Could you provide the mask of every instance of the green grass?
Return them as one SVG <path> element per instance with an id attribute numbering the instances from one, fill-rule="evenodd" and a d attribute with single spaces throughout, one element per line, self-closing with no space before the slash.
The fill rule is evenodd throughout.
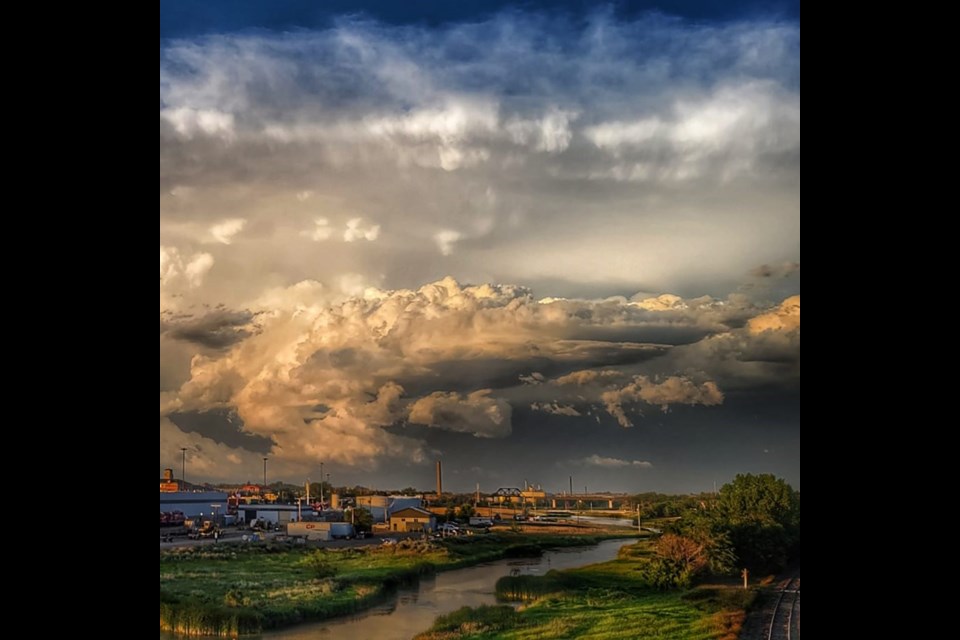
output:
<path id="1" fill-rule="evenodd" d="M 406 542 L 394 546 L 328 550 L 267 544 L 251 545 L 219 545 L 160 551 L 160 628 L 184 634 L 234 636 L 351 613 L 372 606 L 393 588 L 416 581 L 420 575 L 463 567 L 500 558 L 539 555 L 544 548 L 594 544 L 602 538 L 591 536 L 521 535 L 504 533 L 464 538 L 451 538 L 440 543 Z"/>
<path id="2" fill-rule="evenodd" d="M 496 591 L 499 599 L 525 602 L 518 610 L 509 614 L 504 607 L 466 608 L 439 618 L 431 630 L 418 636 L 418 640 L 486 640 L 495 638 L 509 640 L 585 638 L 599 640 L 654 638 L 665 640 L 735 640 L 746 610 L 752 603 L 756 593 L 725 586 L 700 587 L 684 592 L 664 592 L 651 589 L 643 577 L 642 568 L 649 550 L 645 542 L 622 549 L 618 560 L 566 571 L 552 571 L 543 576 L 518 576 L 502 578 L 497 584 Z"/>

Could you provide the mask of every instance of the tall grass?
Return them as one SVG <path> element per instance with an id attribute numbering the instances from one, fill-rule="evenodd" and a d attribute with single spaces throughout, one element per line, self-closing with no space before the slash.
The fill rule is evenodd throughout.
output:
<path id="1" fill-rule="evenodd" d="M 268 543 L 248 546 L 224 545 L 160 552 L 160 628 L 181 634 L 234 637 L 312 620 L 319 620 L 352 613 L 369 607 L 381 600 L 394 588 L 415 583 L 421 576 L 506 557 L 539 555 L 544 548 L 597 543 L 598 537 L 492 534 L 484 536 L 450 539 L 440 544 L 408 540 L 390 547 L 373 547 L 336 550 L 321 550 Z"/>
<path id="2" fill-rule="evenodd" d="M 756 593 L 729 586 L 700 587 L 686 592 L 662 592 L 650 587 L 644 569 L 649 557 L 643 543 L 623 550 L 615 561 L 563 571 L 551 571 L 542 576 L 521 575 L 501 578 L 496 585 L 497 599 L 525 603 L 520 609 L 508 614 L 504 608 L 463 609 L 439 620 L 430 631 L 418 636 L 416 640 L 526 640 L 534 638 L 552 640 L 586 637 L 596 640 L 626 640 L 634 638 L 657 638 L 663 640 L 736 640 L 744 620 L 745 610 L 753 604 Z M 503 616 L 503 623 L 495 627 L 496 617 Z"/>

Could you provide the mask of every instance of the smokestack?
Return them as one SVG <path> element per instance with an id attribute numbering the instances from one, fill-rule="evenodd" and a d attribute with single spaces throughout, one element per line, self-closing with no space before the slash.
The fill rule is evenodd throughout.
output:
<path id="1" fill-rule="evenodd" d="M 438 460 L 436 464 L 436 471 L 437 493 L 438 498 L 442 497 L 442 474 L 441 461 Z"/>

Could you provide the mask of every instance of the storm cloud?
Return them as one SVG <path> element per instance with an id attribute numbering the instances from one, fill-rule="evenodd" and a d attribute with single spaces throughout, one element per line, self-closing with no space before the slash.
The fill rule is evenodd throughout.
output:
<path id="1" fill-rule="evenodd" d="M 472 21 L 400 26 L 345 16 L 320 29 L 220 33 L 160 42 L 160 261 L 161 467 L 187 445 L 199 475 L 227 479 L 248 473 L 267 449 L 276 473 L 305 474 L 322 459 L 341 472 L 424 467 L 431 458 L 479 447 L 543 440 L 556 429 L 593 432 L 610 446 L 555 453 L 591 472 L 649 467 L 640 438 L 655 435 L 653 426 L 701 412 L 723 417 L 730 399 L 743 407 L 742 393 L 799 393 L 799 164 L 800 153 L 799 24 L 765 19 L 690 22 L 653 13 L 623 21 L 607 10 L 576 18 L 510 11 Z M 235 415 L 235 432 L 225 439 L 182 416 Z M 629 453 L 592 456 L 629 442 Z"/>

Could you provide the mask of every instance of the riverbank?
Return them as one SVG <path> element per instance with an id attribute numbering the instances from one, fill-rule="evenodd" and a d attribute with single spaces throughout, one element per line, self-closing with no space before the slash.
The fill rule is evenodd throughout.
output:
<path id="1" fill-rule="evenodd" d="M 313 620 L 322 620 L 359 611 L 373 606 L 395 587 L 416 581 L 420 576 L 504 558 L 540 555 L 545 548 L 591 545 L 602 539 L 622 536 L 598 536 L 522 535 L 508 532 L 433 542 L 413 541 L 376 548 L 329 550 L 269 544 L 220 546 L 162 551 L 160 559 L 161 629 L 187 635 L 209 635 L 227 637 L 255 633 Z"/>
<path id="2" fill-rule="evenodd" d="M 417 640 L 470 640 L 540 638 L 557 640 L 575 637 L 589 637 L 598 640 L 613 640 L 648 637 L 664 640 L 736 640 L 746 612 L 755 598 L 754 590 L 745 591 L 732 585 L 705 585 L 690 590 L 665 592 L 652 589 L 644 578 L 645 555 L 636 549 L 624 549 L 616 560 L 577 569 L 550 572 L 543 576 L 520 576 L 503 578 L 497 582 L 497 597 L 502 601 L 525 602 L 517 609 L 508 605 L 466 608 L 438 618 L 431 630 L 417 636 Z"/>

